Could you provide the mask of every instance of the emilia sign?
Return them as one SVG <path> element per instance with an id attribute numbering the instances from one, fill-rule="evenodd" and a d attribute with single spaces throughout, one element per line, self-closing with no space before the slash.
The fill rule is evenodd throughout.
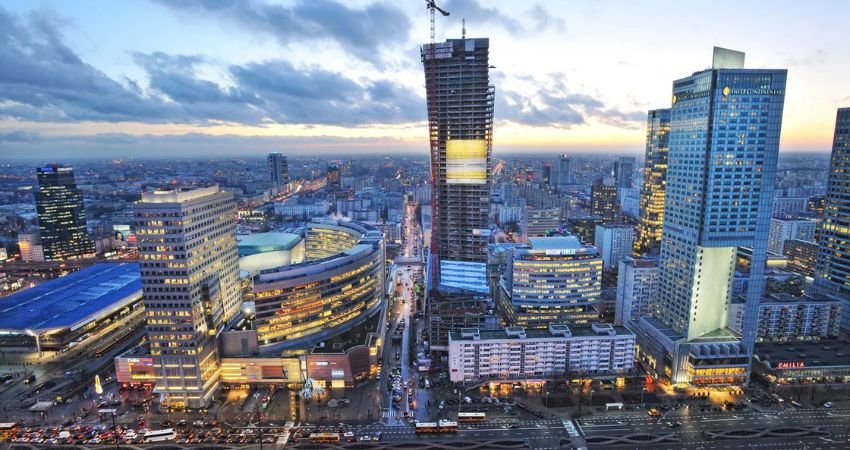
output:
<path id="1" fill-rule="evenodd" d="M 777 368 L 780 369 L 790 369 L 805 368 L 805 363 L 801 361 L 793 361 L 791 362 L 780 362 L 777 364 Z"/>

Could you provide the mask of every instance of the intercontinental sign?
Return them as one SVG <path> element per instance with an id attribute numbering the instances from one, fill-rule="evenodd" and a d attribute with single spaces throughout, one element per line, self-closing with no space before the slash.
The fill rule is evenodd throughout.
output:
<path id="1" fill-rule="evenodd" d="M 723 96 L 726 97 L 730 95 L 780 95 L 784 94 L 784 89 L 776 88 L 732 88 L 725 86 L 721 91 Z M 686 92 L 678 94 L 674 94 L 672 98 L 672 103 L 674 104 L 681 101 L 707 97 L 710 95 L 711 91 L 707 90 L 706 91 L 692 92 Z"/>

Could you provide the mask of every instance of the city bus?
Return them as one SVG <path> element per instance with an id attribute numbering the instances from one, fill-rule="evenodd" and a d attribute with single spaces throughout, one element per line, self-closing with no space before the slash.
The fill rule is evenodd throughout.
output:
<path id="1" fill-rule="evenodd" d="M 438 431 L 442 433 L 450 433 L 458 431 L 458 422 L 454 421 L 444 420 L 440 420 L 438 423 Z"/>
<path id="2" fill-rule="evenodd" d="M 457 432 L 458 428 L 458 423 L 454 421 L 442 420 L 438 422 L 416 422 L 415 427 L 415 433 L 446 433 Z"/>
<path id="3" fill-rule="evenodd" d="M 327 432 L 316 432 L 310 434 L 309 438 L 311 443 L 340 443 L 340 437 L 339 433 Z"/>
<path id="4" fill-rule="evenodd" d="M 155 430 L 149 431 L 145 433 L 144 438 L 145 443 L 165 441 L 169 440 L 173 440 L 177 437 L 174 429 L 168 428 L 170 429 Z"/>
<path id="5" fill-rule="evenodd" d="M 486 420 L 486 416 L 484 412 L 458 412 L 458 422 L 482 422 Z"/>

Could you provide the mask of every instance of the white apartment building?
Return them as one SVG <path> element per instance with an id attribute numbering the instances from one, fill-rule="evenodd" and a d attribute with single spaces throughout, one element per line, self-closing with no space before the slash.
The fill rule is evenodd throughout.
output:
<path id="1" fill-rule="evenodd" d="M 615 325 L 626 325 L 631 322 L 635 323 L 643 316 L 651 315 L 656 299 L 660 277 L 660 270 L 657 259 L 625 257 L 619 262 L 615 310 Z"/>
<path id="2" fill-rule="evenodd" d="M 217 186 L 186 191 L 174 190 L 143 193 L 141 200 L 134 205 L 144 303 L 150 350 L 154 363 L 154 392 L 163 396 L 162 404 L 172 407 L 202 408 L 208 405 L 219 384 L 220 368 L 216 340 L 217 336 L 238 313 L 241 305 L 241 293 L 238 281 L 238 255 L 235 231 L 236 204 L 231 193 L 221 192 Z"/>
<path id="3" fill-rule="evenodd" d="M 635 335 L 626 329 L 608 324 L 594 324 L 590 326 L 574 327 L 552 324 L 545 330 L 527 330 L 521 327 L 508 327 L 503 329 L 487 330 L 476 328 L 467 328 L 451 331 L 449 335 L 449 360 L 450 380 L 454 382 L 474 382 L 486 379 L 500 379 L 521 380 L 553 378 L 579 374 L 601 378 L 612 377 L 626 373 L 633 367 L 635 347 Z"/>
<path id="4" fill-rule="evenodd" d="M 596 225 L 595 234 L 595 247 L 599 250 L 603 263 L 603 270 L 617 270 L 620 260 L 631 254 L 635 236 L 635 227 L 628 224 L 603 224 L 601 225 Z"/>

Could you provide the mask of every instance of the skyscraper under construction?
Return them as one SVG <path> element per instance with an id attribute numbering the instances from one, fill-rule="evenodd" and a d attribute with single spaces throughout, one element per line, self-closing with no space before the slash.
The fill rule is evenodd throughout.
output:
<path id="1" fill-rule="evenodd" d="M 421 49 L 426 81 L 431 163 L 433 225 L 429 271 L 431 287 L 436 288 L 442 284 L 462 287 L 463 280 L 448 282 L 450 278 L 469 273 L 465 268 L 467 262 L 474 267 L 486 261 L 486 248 L 490 233 L 488 219 L 494 101 L 494 89 L 489 80 L 489 40 L 485 38 L 471 39 L 462 38 L 424 45 Z"/>

